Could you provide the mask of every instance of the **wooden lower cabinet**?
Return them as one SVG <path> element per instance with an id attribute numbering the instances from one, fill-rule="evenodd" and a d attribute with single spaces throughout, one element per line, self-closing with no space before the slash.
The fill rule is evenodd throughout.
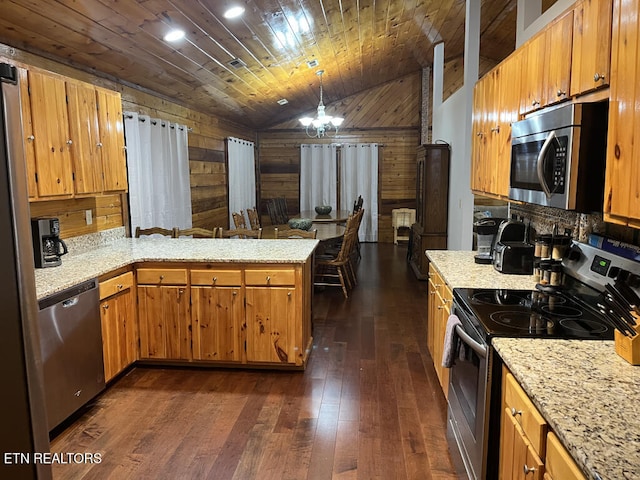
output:
<path id="1" fill-rule="evenodd" d="M 442 359 L 444 348 L 444 341 L 446 330 L 446 325 L 451 311 L 452 295 L 452 291 L 434 267 L 430 264 L 429 269 L 428 292 L 428 307 L 427 344 L 434 363 L 434 367 L 445 396 L 448 397 L 449 374 L 449 369 L 442 366 Z"/>
<path id="2" fill-rule="evenodd" d="M 138 310 L 140 329 L 140 358 L 145 359 L 167 359 L 188 360 L 192 358 L 191 337 L 190 298 L 186 280 L 187 276 L 186 269 L 138 269 Z"/>
<path id="3" fill-rule="evenodd" d="M 244 318 L 242 276 L 242 270 L 191 270 L 191 310 L 193 345 L 193 359 L 218 361 L 239 362 L 243 360 L 244 346 L 242 336 L 242 327 Z"/>
<path id="4" fill-rule="evenodd" d="M 499 480 L 527 479 L 544 480 L 585 480 L 584 476 L 555 434 L 548 430 L 548 425 L 509 370 L 503 366 L 502 393 L 502 411 L 501 424 Z"/>
<path id="5" fill-rule="evenodd" d="M 100 283 L 100 304 L 105 382 L 110 380 L 138 359 L 138 332 L 135 308 L 135 294 L 132 272 L 127 272 Z"/>
<path id="6" fill-rule="evenodd" d="M 225 264 L 207 265 L 182 264 L 181 268 L 169 268 L 165 266 L 138 268 L 138 313 L 140 328 L 140 359 L 204 361 L 231 364 L 248 365 L 252 363 L 291 367 L 304 367 L 310 351 L 311 335 L 312 262 L 311 258 L 305 264 L 248 265 L 230 266 Z"/>

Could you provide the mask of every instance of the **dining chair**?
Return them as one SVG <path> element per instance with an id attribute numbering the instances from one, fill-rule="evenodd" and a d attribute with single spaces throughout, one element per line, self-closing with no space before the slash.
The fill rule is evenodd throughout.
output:
<path id="1" fill-rule="evenodd" d="M 228 229 L 219 228 L 217 232 L 218 238 L 232 238 L 236 237 L 239 239 L 253 238 L 254 239 L 262 239 L 262 229 L 254 230 L 243 228 L 232 229 L 226 230 Z"/>
<path id="2" fill-rule="evenodd" d="M 144 228 L 136 227 L 134 237 L 139 238 L 144 235 L 145 236 L 157 234 L 174 238 L 176 237 L 176 228 L 170 229 L 163 228 L 159 227 L 154 227 Z"/>
<path id="3" fill-rule="evenodd" d="M 275 231 L 275 239 L 317 239 L 317 229 L 306 231 L 308 230 L 294 229 L 278 229 L 276 226 Z"/>
<path id="4" fill-rule="evenodd" d="M 276 210 L 278 217 L 278 224 L 286 224 L 289 219 L 287 206 L 285 197 L 278 197 L 275 199 Z"/>
<path id="5" fill-rule="evenodd" d="M 233 212 L 232 215 L 233 222 L 236 229 L 245 229 L 247 228 L 243 211 L 242 210 L 238 213 L 239 212 Z"/>
<path id="6" fill-rule="evenodd" d="M 215 238 L 217 233 L 218 227 L 215 227 L 211 230 L 203 228 L 197 227 L 182 229 L 175 229 L 176 237 L 187 236 L 191 236 L 194 238 Z"/>
<path id="7" fill-rule="evenodd" d="M 259 215 L 255 206 L 253 209 L 249 208 L 247 210 L 247 215 L 249 219 L 250 228 L 254 230 L 261 228 L 259 216 Z"/>
<path id="8" fill-rule="evenodd" d="M 356 284 L 355 279 L 355 273 L 352 269 L 350 258 L 350 249 L 353 248 L 353 240 L 357 233 L 354 222 L 355 217 L 351 216 L 347 222 L 347 225 L 341 246 L 336 257 L 326 256 L 316 256 L 314 278 L 314 286 L 337 287 L 341 287 L 344 297 L 348 298 L 349 294 L 349 290 L 352 290 Z"/>

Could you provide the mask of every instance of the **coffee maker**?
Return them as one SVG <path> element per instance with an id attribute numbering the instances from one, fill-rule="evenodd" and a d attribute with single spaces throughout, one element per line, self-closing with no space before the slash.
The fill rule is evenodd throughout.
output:
<path id="1" fill-rule="evenodd" d="M 68 252 L 65 242 L 59 237 L 60 231 L 59 218 L 36 218 L 31 220 L 31 224 L 34 252 L 35 268 L 53 267 L 61 264 L 61 256 Z"/>
<path id="2" fill-rule="evenodd" d="M 477 242 L 477 253 L 474 257 L 474 262 L 480 264 L 491 264 L 493 260 L 493 252 L 495 244 L 497 232 L 501 223 L 507 219 L 501 218 L 487 217 L 474 222 L 473 226 L 473 230 L 476 234 Z"/>

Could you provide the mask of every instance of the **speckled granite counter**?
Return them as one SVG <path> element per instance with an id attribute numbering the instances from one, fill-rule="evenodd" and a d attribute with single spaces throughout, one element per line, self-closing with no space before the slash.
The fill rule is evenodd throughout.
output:
<path id="1" fill-rule="evenodd" d="M 448 285 L 452 288 L 477 288 L 534 289 L 536 284 L 532 275 L 521 275 L 503 274 L 495 270 L 492 265 L 478 264 L 474 262 L 474 255 L 478 252 L 474 251 L 427 250 L 426 254 Z"/>
<path id="2" fill-rule="evenodd" d="M 305 263 L 318 245 L 319 240 L 272 240 L 268 239 L 256 240 L 211 239 L 123 238 L 103 246 L 76 254 L 70 253 L 62 258 L 62 266 L 35 270 L 37 298 L 40 299 L 74 285 L 136 262 L 146 261 L 163 262 L 220 262 L 243 263 Z"/>
<path id="3" fill-rule="evenodd" d="M 606 480 L 633 479 L 640 478 L 640 376 L 640 367 L 630 365 L 615 353 L 613 341 L 591 341 L 495 338 L 492 343 L 504 361 L 554 431 L 589 478 Z"/>

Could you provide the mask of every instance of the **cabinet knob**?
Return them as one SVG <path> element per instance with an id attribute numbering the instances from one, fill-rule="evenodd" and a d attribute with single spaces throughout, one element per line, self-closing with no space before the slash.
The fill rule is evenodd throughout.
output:
<path id="1" fill-rule="evenodd" d="M 523 471 L 525 475 L 528 475 L 530 473 L 535 473 L 536 469 L 534 467 L 530 467 L 525 464 L 523 467 Z"/>
<path id="2" fill-rule="evenodd" d="M 107 310 L 109 308 L 109 304 L 104 304 L 103 307 L 103 309 Z"/>
<path id="3" fill-rule="evenodd" d="M 217 281 L 217 277 L 215 275 L 212 279 L 212 283 L 214 283 L 214 285 Z"/>
<path id="4" fill-rule="evenodd" d="M 566 92 L 562 91 L 563 90 L 558 90 L 557 93 L 557 97 L 561 97 L 566 95 Z"/>
<path id="5" fill-rule="evenodd" d="M 124 287 L 123 286 L 122 284 L 118 284 L 117 287 L 118 290 L 120 290 Z"/>
<path id="6" fill-rule="evenodd" d="M 515 407 L 512 407 L 511 410 L 511 415 L 515 417 L 517 415 L 522 415 L 522 411 L 520 410 L 516 410 Z"/>
<path id="7" fill-rule="evenodd" d="M 439 310 L 441 310 L 445 308 L 445 306 L 443 305 L 438 305 L 437 308 Z"/>
<path id="8" fill-rule="evenodd" d="M 100 142 L 98 142 L 97 145 L 97 147 L 101 148 L 102 146 L 103 148 L 103 144 Z"/>
<path id="9" fill-rule="evenodd" d="M 292 292 L 288 292 L 287 295 L 289 297 L 291 297 L 292 294 L 290 293 Z"/>
<path id="10" fill-rule="evenodd" d="M 270 276 L 267 276 L 266 278 L 266 282 L 269 283 L 271 279 L 270 280 Z"/>
<path id="11" fill-rule="evenodd" d="M 430 295 L 434 295 L 436 292 L 437 291 L 433 290 L 429 292 Z"/>
<path id="12" fill-rule="evenodd" d="M 237 291 L 234 290 L 232 293 L 233 296 L 236 296 L 237 295 Z"/>
<path id="13" fill-rule="evenodd" d="M 605 80 L 605 74 L 596 73 L 594 76 L 594 82 L 603 81 Z"/>
<path id="14" fill-rule="evenodd" d="M 485 135 L 484 134 L 483 132 L 479 132 L 475 134 L 477 135 L 477 137 L 481 138 Z"/>
<path id="15" fill-rule="evenodd" d="M 536 100 L 533 100 L 532 102 L 532 106 L 535 107 L 541 104 L 540 103 L 540 102 Z"/>
<path id="16" fill-rule="evenodd" d="M 491 128 L 491 132 L 494 133 L 499 133 L 500 131 L 500 126 L 498 125 L 495 127 Z"/>
<path id="17" fill-rule="evenodd" d="M 159 278 L 160 282 L 161 281 L 164 279 L 164 275 L 160 275 Z"/>
<path id="18" fill-rule="evenodd" d="M 70 139 L 66 141 L 67 145 L 72 145 L 73 141 Z"/>
<path id="19" fill-rule="evenodd" d="M 34 135 L 31 135 L 27 137 L 28 142 L 29 141 L 33 141 L 35 139 Z"/>

